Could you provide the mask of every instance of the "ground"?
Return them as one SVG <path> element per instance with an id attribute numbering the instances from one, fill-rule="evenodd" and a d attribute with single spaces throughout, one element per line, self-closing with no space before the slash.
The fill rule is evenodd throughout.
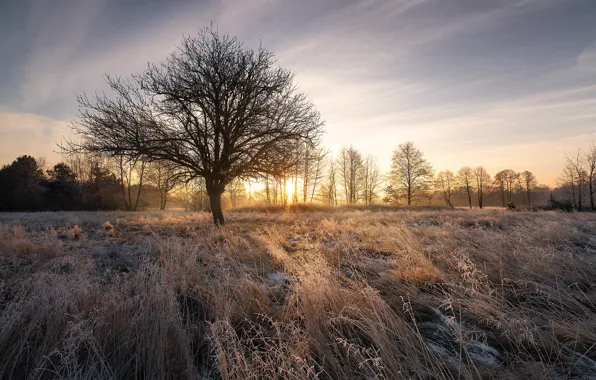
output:
<path id="1" fill-rule="evenodd" d="M 334 211 L 268 212 L 228 212 L 226 227 L 215 228 L 208 213 L 60 213 L 0 214 L 0 379 L 47 378 L 90 379 L 132 378 L 253 379 L 478 379 L 596 379 L 596 214 L 459 210 L 396 211 L 343 209 Z"/>

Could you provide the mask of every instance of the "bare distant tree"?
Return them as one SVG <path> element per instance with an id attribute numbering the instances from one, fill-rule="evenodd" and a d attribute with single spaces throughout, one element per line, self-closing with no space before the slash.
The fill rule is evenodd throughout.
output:
<path id="1" fill-rule="evenodd" d="M 506 206 L 506 185 L 505 172 L 503 171 L 499 171 L 501 172 L 496 173 L 494 179 L 494 184 L 495 188 L 499 190 L 501 201 L 501 206 L 504 207 Z"/>
<path id="2" fill-rule="evenodd" d="M 337 162 L 339 170 L 339 175 L 344 192 L 347 204 L 354 204 L 359 200 L 362 183 L 362 174 L 364 167 L 363 165 L 364 161 L 361 153 L 353 147 L 347 148 L 345 147 L 341 149 Z"/>
<path id="3" fill-rule="evenodd" d="M 167 161 L 156 161 L 147 165 L 146 172 L 146 183 L 153 185 L 159 191 L 159 200 L 160 210 L 165 210 L 166 208 L 168 194 L 181 182 L 181 176 L 176 171 L 174 165 Z"/>
<path id="4" fill-rule="evenodd" d="M 520 176 L 523 188 L 526 193 L 528 204 L 530 206 L 532 205 L 532 201 L 531 194 L 537 186 L 538 184 L 537 180 L 535 176 L 532 172 L 528 171 L 523 171 Z"/>
<path id="5" fill-rule="evenodd" d="M 325 163 L 325 157 L 329 154 L 327 150 L 317 148 L 307 144 L 305 144 L 302 150 L 301 179 L 302 179 L 302 202 L 312 202 L 318 186 L 319 187 L 324 176 Z"/>
<path id="6" fill-rule="evenodd" d="M 559 179 L 560 185 L 567 188 L 570 193 L 571 203 L 573 207 L 577 209 L 577 196 L 578 180 L 575 168 L 573 162 L 567 158 L 567 162 L 563 169 L 563 173 Z"/>
<path id="7" fill-rule="evenodd" d="M 127 80 L 107 76 L 107 82 L 115 96 L 96 95 L 92 100 L 85 95 L 78 98 L 81 110 L 79 120 L 72 126 L 82 139 L 82 144 L 69 144 L 67 149 L 98 153 L 111 156 L 144 157 L 150 161 L 170 161 L 189 179 L 204 178 L 215 225 L 225 223 L 221 207 L 221 196 L 226 186 L 235 178 L 259 177 L 267 173 L 277 175 L 271 168 L 291 168 L 295 163 L 285 153 L 301 142 L 316 143 L 322 132 L 322 121 L 313 104 L 295 87 L 292 73 L 278 67 L 271 52 L 263 48 L 249 49 L 235 38 L 220 34 L 214 29 L 204 29 L 195 37 L 185 37 L 176 52 L 160 65 L 150 65 L 146 71 Z"/>
<path id="8" fill-rule="evenodd" d="M 571 172 L 566 175 L 572 180 L 574 197 L 575 199 L 575 192 L 577 195 L 577 201 L 575 204 L 576 209 L 579 211 L 583 211 L 583 205 L 584 187 L 588 182 L 588 172 L 584 166 L 584 162 L 582 160 L 581 153 L 579 149 L 575 157 L 567 157 L 567 164 L 565 170 Z"/>
<path id="9" fill-rule="evenodd" d="M 337 206 L 337 165 L 332 156 L 328 160 L 327 167 L 328 167 L 325 181 L 322 187 L 320 192 L 321 199 L 326 203 L 333 206 Z"/>
<path id="10" fill-rule="evenodd" d="M 502 199 L 502 206 L 505 207 L 506 203 L 513 202 L 513 195 L 520 178 L 520 174 L 511 169 L 506 169 L 499 172 L 495 175 L 495 182 L 499 187 L 501 191 Z"/>
<path id="11" fill-rule="evenodd" d="M 141 198 L 144 180 L 145 169 L 147 165 L 147 161 L 139 157 L 131 159 L 124 156 L 116 156 L 113 161 L 120 178 L 121 191 L 124 204 L 127 211 L 137 211 L 139 203 Z M 133 198 L 133 190 L 136 186 L 136 193 Z"/>
<path id="12" fill-rule="evenodd" d="M 588 192 L 590 200 L 590 205 L 592 210 L 596 210 L 595 201 L 594 199 L 596 191 L 596 144 L 593 143 L 589 150 L 585 155 L 585 163 L 586 179 L 585 181 L 588 187 Z"/>
<path id="13" fill-rule="evenodd" d="M 451 171 L 447 170 L 448 171 L 443 171 L 438 173 L 435 180 L 435 187 L 440 191 L 445 202 L 448 207 L 453 208 L 453 205 L 451 201 L 452 192 L 454 188 L 455 184 L 455 175 Z"/>
<path id="14" fill-rule="evenodd" d="M 244 182 L 240 178 L 236 178 L 231 182 L 227 188 L 227 191 L 230 197 L 230 200 L 233 208 L 239 207 L 239 200 L 246 195 L 246 188 Z"/>
<path id="15" fill-rule="evenodd" d="M 184 182 L 177 193 L 178 197 L 182 200 L 186 211 L 204 211 L 209 210 L 209 205 L 208 196 L 206 191 L 205 180 L 199 177 L 192 180 Z"/>
<path id="16" fill-rule="evenodd" d="M 456 181 L 460 188 L 466 193 L 468 200 L 469 208 L 472 209 L 472 198 L 474 178 L 474 174 L 473 170 L 469 167 L 462 167 L 458 172 L 457 176 Z"/>
<path id="17" fill-rule="evenodd" d="M 421 198 L 427 194 L 434 171 L 431 165 L 423 156 L 422 152 L 410 142 L 399 145 L 393 154 L 390 177 L 390 185 L 393 192 L 393 198 L 398 197 L 402 197 L 406 199 L 408 206 L 411 206 L 413 202 Z"/>
<path id="18" fill-rule="evenodd" d="M 380 173 L 377 162 L 376 158 L 368 154 L 363 163 L 363 168 L 364 194 L 365 204 L 370 205 L 377 196 L 378 188 L 381 183 Z"/>
<path id="19" fill-rule="evenodd" d="M 484 202 L 490 195 L 491 189 L 490 184 L 490 180 L 491 180 L 490 176 L 485 169 L 481 165 L 474 170 L 475 181 L 476 183 L 476 190 L 478 202 L 478 206 L 481 210 L 484 206 Z"/>

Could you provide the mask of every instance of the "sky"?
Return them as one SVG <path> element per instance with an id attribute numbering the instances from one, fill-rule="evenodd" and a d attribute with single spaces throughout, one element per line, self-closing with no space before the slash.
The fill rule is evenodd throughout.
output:
<path id="1" fill-rule="evenodd" d="M 323 143 L 335 151 L 349 145 L 377 157 L 381 170 L 389 170 L 392 151 L 401 143 L 413 141 L 437 170 L 456 170 L 463 166 L 485 166 L 491 174 L 505 168 L 534 171 L 541 183 L 554 185 L 566 158 L 596 142 L 596 0 L 341 0 L 142 0 L 0 0 L 0 164 L 7 164 L 23 153 L 46 158 L 49 163 L 60 161 L 57 144 L 70 134 L 70 125 L 77 117 L 76 95 L 105 90 L 104 74 L 125 75 L 142 72 L 149 62 L 159 63 L 172 52 L 183 36 L 196 34 L 200 29 L 214 23 L 219 32 L 234 35 L 251 47 L 263 46 L 275 52 L 279 65 L 296 73 L 298 87 L 314 101 L 327 124 Z"/>

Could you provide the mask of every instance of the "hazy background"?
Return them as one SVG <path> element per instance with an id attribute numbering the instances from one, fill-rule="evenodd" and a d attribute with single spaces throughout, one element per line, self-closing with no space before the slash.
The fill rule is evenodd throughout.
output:
<path id="1" fill-rule="evenodd" d="M 176 1 L 57 0 L 4 2 L 0 3 L 0 164 L 8 163 L 21 154 L 47 157 L 50 164 L 58 160 L 56 142 L 69 134 L 68 124 L 77 114 L 76 93 L 104 90 L 103 73 L 126 75 L 143 70 L 148 62 L 160 62 L 185 35 L 193 34 L 213 20 L 220 31 L 236 35 L 252 47 L 261 44 L 276 52 L 281 66 L 295 71 L 301 88 L 314 100 L 327 122 L 324 144 L 336 149 L 351 144 L 364 153 L 377 155 L 382 170 L 389 169 L 391 152 L 400 143 L 411 140 L 419 147 L 437 170 L 483 165 L 492 173 L 505 168 L 534 171 L 541 183 L 554 184 L 566 156 L 596 141 L 596 4 L 593 0 L 459 0 L 425 0 L 305 1 L 275 0 Z"/>

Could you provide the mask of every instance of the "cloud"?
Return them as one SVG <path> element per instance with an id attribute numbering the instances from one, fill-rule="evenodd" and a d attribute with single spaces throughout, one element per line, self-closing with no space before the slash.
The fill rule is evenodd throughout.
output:
<path id="1" fill-rule="evenodd" d="M 35 157 L 46 157 L 50 163 L 58 161 L 60 156 L 56 151 L 58 150 L 57 143 L 70 134 L 69 122 L 58 120 L 43 116 L 32 114 L 15 112 L 4 109 L 0 109 L 0 134 L 2 142 L 2 149 L 0 149 L 0 163 L 5 164 L 11 162 L 17 157 L 23 155 L 31 155 Z"/>

